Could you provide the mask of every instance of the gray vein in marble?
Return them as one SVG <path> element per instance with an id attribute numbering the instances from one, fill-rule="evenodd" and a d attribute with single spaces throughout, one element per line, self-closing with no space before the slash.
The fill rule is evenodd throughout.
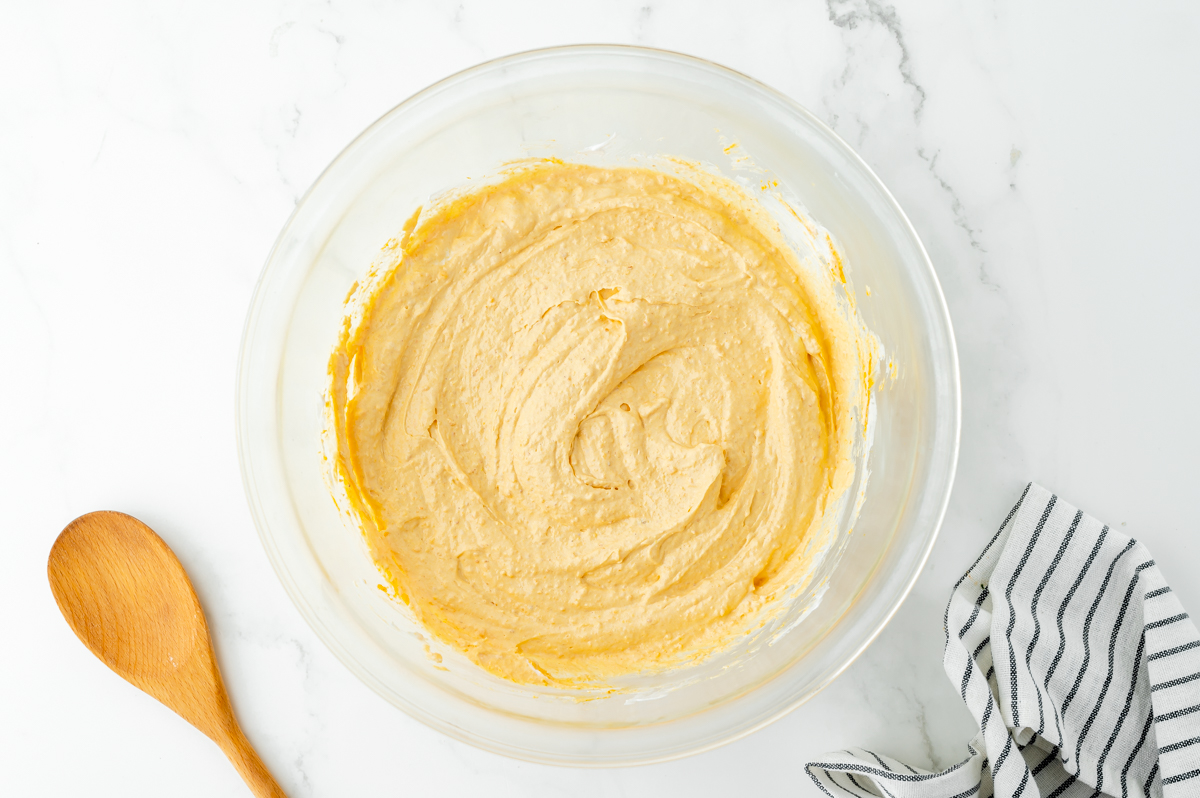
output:
<path id="1" fill-rule="evenodd" d="M 289 762 L 299 778 L 302 794 L 311 795 L 313 783 L 307 771 L 307 759 L 316 748 L 324 725 L 318 713 L 310 706 L 315 682 L 313 655 L 299 638 L 285 634 L 268 632 L 260 633 L 242 624 L 238 613 L 224 612 L 221 617 L 233 636 L 254 646 L 283 650 L 294 649 L 297 669 L 301 675 L 301 685 L 307 699 L 303 714 L 306 728 L 293 730 L 296 747 L 294 758 Z"/>
<path id="2" fill-rule="evenodd" d="M 914 691 L 911 698 L 917 709 L 916 721 L 921 743 L 925 757 L 929 761 L 931 770 L 936 771 L 943 769 L 937 758 L 932 740 L 928 730 L 926 707 Z"/>
<path id="3" fill-rule="evenodd" d="M 281 143 L 270 141 L 266 129 L 263 129 L 261 136 L 263 143 L 274 155 L 274 161 L 275 171 L 284 190 L 291 198 L 293 205 L 298 204 L 303 194 L 301 190 L 285 172 L 283 161 L 284 152 Z M 298 103 L 292 102 L 293 115 L 291 120 L 282 126 L 282 132 L 294 141 L 297 135 L 302 118 L 303 113 Z"/>
<path id="4" fill-rule="evenodd" d="M 898 69 L 902 82 L 913 89 L 913 125 L 919 129 L 923 110 L 928 94 L 916 79 L 909 50 L 904 38 L 902 26 L 894 7 L 882 4 L 877 0 L 826 0 L 830 22 L 842 30 L 855 30 L 862 26 L 870 25 L 882 27 L 896 43 L 899 49 Z M 925 162 L 927 169 L 950 201 L 950 209 L 955 225 L 964 231 L 971 248 L 982 254 L 987 252 L 981 241 L 980 231 L 968 217 L 965 206 L 955 188 L 939 170 L 937 164 L 939 153 L 928 154 L 925 148 L 918 146 L 917 155 Z M 845 87 L 853 77 L 855 57 L 859 54 L 853 45 L 849 45 L 848 61 L 836 82 Z M 981 284 L 993 290 L 999 290 L 999 286 L 990 277 L 985 259 L 981 257 L 978 266 L 978 274 Z M 869 123 L 856 112 L 851 115 L 858 128 L 857 144 L 862 147 L 870 130 Z M 831 111 L 831 123 L 837 128 L 840 117 Z"/>
<path id="5" fill-rule="evenodd" d="M 830 21 L 837 27 L 852 30 L 865 22 L 881 25 L 896 42 L 900 50 L 899 70 L 904 83 L 912 88 L 916 95 L 914 118 L 919 121 L 926 99 L 926 91 L 915 79 L 909 53 L 898 16 L 893 6 L 886 6 L 875 0 L 864 0 L 860 3 L 853 0 L 827 0 L 827 8 Z M 843 74 L 843 81 L 849 71 L 849 63 Z"/>
<path id="6" fill-rule="evenodd" d="M 269 40 L 268 53 L 273 58 L 278 57 L 279 51 L 279 40 L 285 34 L 295 25 L 295 21 L 289 21 L 278 26 L 274 29 Z"/>
<path id="7" fill-rule="evenodd" d="M 312 655 L 299 639 L 288 636 L 281 636 L 280 640 L 286 645 L 292 646 L 296 650 L 300 667 L 303 672 L 302 683 L 306 693 L 311 695 L 312 691 L 313 677 L 312 671 L 313 661 Z M 316 748 L 316 740 L 319 735 L 309 734 L 307 738 L 307 744 L 300 746 L 292 763 L 300 779 L 303 791 L 308 794 L 312 794 L 312 781 L 306 770 L 308 756 Z M 319 727 L 323 725 L 316 712 L 311 707 L 306 710 L 308 721 Z"/>
<path id="8" fill-rule="evenodd" d="M 953 215 L 955 224 L 965 232 L 971 247 L 981 254 L 977 267 L 979 282 L 985 287 L 996 292 L 1000 292 L 1000 286 L 992 278 L 989 272 L 986 256 L 987 251 L 980 242 L 979 237 L 981 231 L 973 226 L 967 216 L 965 208 L 955 189 L 937 170 L 938 152 L 929 157 L 922 147 L 917 154 L 928 163 L 928 170 L 951 200 L 950 209 Z M 1015 188 L 1015 184 L 1010 183 L 1010 188 Z"/>
<path id="9" fill-rule="evenodd" d="M 954 188 L 937 170 L 937 161 L 940 153 L 936 152 L 930 157 L 923 148 L 918 148 L 918 154 L 927 164 L 930 172 L 951 200 L 951 210 L 954 216 L 955 224 L 966 232 L 971 247 L 981 252 L 987 251 L 980 242 L 978 237 L 979 231 L 971 225 L 966 215 L 964 206 Z"/>
<path id="10" fill-rule="evenodd" d="M 341 84 L 341 88 L 345 88 L 349 83 L 349 78 L 341 69 L 339 63 L 342 52 L 346 39 L 345 35 L 336 32 L 324 24 L 324 20 L 319 20 L 314 26 L 314 30 L 323 35 L 329 37 L 333 40 L 335 47 L 333 56 L 331 60 L 331 66 L 335 74 L 340 80 Z"/>
<path id="11" fill-rule="evenodd" d="M 306 771 L 306 752 L 300 752 L 292 762 L 292 766 L 299 777 L 302 791 L 306 794 L 312 794 L 312 781 Z"/>
<path id="12" fill-rule="evenodd" d="M 285 644 L 289 644 L 296 649 L 299 662 L 302 668 L 304 675 L 303 680 L 306 685 L 311 684 L 312 674 L 312 666 L 313 662 L 312 655 L 299 639 L 292 637 L 281 638 Z"/>
<path id="13" fill-rule="evenodd" d="M 345 34 L 339 34 L 321 24 L 314 25 L 314 27 L 317 31 L 332 38 L 337 46 L 339 50 L 345 41 Z"/>
<path id="14" fill-rule="evenodd" d="M 108 135 L 109 129 L 106 127 L 95 155 L 90 164 L 90 166 L 95 166 L 99 159 L 103 151 Z"/>
<path id="15" fill-rule="evenodd" d="M 464 3 L 459 3 L 454 8 L 453 14 L 449 17 L 449 26 L 451 31 L 464 43 L 479 53 L 482 58 L 486 59 L 490 57 L 489 49 L 477 37 L 467 34 L 467 12 Z"/>
<path id="16" fill-rule="evenodd" d="M 652 15 L 653 9 L 649 4 L 639 7 L 636 17 L 632 32 L 634 40 L 638 42 L 645 42 L 647 33 L 646 29 Z"/>
<path id="17" fill-rule="evenodd" d="M 291 180 L 285 173 L 282 162 L 282 152 L 278 146 L 267 145 L 273 148 L 276 154 L 275 161 L 276 172 L 286 192 L 290 195 L 293 205 L 298 205 L 303 195 L 303 193 Z"/>
<path id="18" fill-rule="evenodd" d="M 295 139 L 301 122 L 303 113 L 298 103 L 293 103 L 292 108 L 293 112 L 291 120 L 285 125 L 285 131 L 291 138 Z"/>
<path id="19" fill-rule="evenodd" d="M 463 743 L 444 735 L 439 735 L 438 744 L 447 751 L 460 765 L 467 772 L 477 776 L 483 774 L 479 765 L 487 761 L 471 757 L 471 748 Z"/>

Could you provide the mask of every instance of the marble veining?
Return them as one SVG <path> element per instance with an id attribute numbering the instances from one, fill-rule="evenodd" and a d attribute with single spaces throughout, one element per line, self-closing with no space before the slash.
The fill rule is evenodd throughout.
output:
<path id="1" fill-rule="evenodd" d="M 913 107 L 913 118 L 919 122 L 926 98 L 926 92 L 914 77 L 910 54 L 905 42 L 904 36 L 896 10 L 893 6 L 881 4 L 875 0 L 865 0 L 861 3 L 850 0 L 828 0 L 827 5 L 830 22 L 840 28 L 853 32 L 861 25 L 881 26 L 895 42 L 899 49 L 899 58 L 897 67 L 904 83 L 913 89 L 915 96 Z M 843 71 L 843 82 L 850 67 L 848 62 L 847 70 Z"/>

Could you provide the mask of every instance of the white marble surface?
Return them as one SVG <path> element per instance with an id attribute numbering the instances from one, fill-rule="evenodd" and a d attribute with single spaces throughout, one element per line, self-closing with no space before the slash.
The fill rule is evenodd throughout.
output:
<path id="1" fill-rule="evenodd" d="M 941 610 L 951 588 L 1029 478 L 1147 543 L 1186 605 L 1200 611 L 1200 537 L 1196 520 L 1200 319 L 1196 232 L 1200 203 L 1200 11 L 1190 2 L 1056 4 L 941 0 L 699 3 L 676 0 L 561 2 L 119 2 L 8 3 L 0 13 L 0 427 L 5 553 L 0 559 L 0 795 L 199 796 L 247 794 L 215 746 L 103 667 L 73 637 L 54 606 L 45 577 L 45 559 L 57 531 L 83 511 L 119 507 L 155 526 L 184 561 L 206 606 L 230 692 L 248 733 L 292 796 L 504 796 L 815 795 L 800 764 L 825 750 L 861 743 L 929 768 L 958 760 L 974 727 L 941 670 Z M 959 475 L 941 539 L 913 594 L 869 651 L 819 697 L 767 729 L 711 753 L 664 765 L 596 772 L 535 766 L 484 753 L 434 733 L 378 698 L 336 661 L 301 620 L 271 572 L 245 507 L 233 437 L 234 370 L 243 318 L 261 263 L 298 196 L 354 134 L 407 95 L 452 72 L 499 55 L 545 45 L 597 41 L 642 43 L 711 58 L 769 83 L 811 108 L 857 148 L 897 196 L 927 245 L 947 295 L 962 358 L 964 420 Z"/>

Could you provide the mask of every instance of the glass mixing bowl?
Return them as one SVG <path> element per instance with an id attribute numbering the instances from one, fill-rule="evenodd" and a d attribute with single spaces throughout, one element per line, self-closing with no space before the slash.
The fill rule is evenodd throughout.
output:
<path id="1" fill-rule="evenodd" d="M 902 602 L 930 552 L 945 511 L 957 460 L 960 419 L 958 363 L 949 316 L 929 258 L 900 207 L 863 161 L 825 125 L 787 97 L 728 69 L 688 56 L 639 48 L 586 46 L 542 50 L 502 58 L 454 75 L 405 101 L 366 130 L 335 159 L 298 205 L 266 262 L 246 323 L 238 377 L 237 426 L 240 459 L 249 505 L 269 558 L 289 596 L 317 634 L 354 674 L 395 705 L 451 737 L 509 756 L 553 764 L 600 766 L 659 761 L 697 752 L 750 733 L 793 709 L 829 683 L 871 642 Z M 493 677 L 437 643 L 385 592 L 357 528 L 332 501 L 322 450 L 327 361 L 343 318 L 346 294 L 416 208 L 445 191 L 494 173 L 506 162 L 535 156 L 618 164 L 661 155 L 701 162 L 753 188 L 777 180 L 779 192 L 832 233 L 849 266 L 861 315 L 897 368 L 876 387 L 870 476 L 857 522 L 845 533 L 839 563 L 816 579 L 819 597 L 800 620 L 746 657 L 715 659 L 643 679 L 635 692 L 600 695 L 518 686 Z"/>

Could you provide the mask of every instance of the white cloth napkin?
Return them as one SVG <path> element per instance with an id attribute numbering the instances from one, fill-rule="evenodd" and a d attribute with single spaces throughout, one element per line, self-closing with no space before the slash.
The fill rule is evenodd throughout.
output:
<path id="1" fill-rule="evenodd" d="M 1065 798 L 1108 796 L 1200 796 L 1200 635 L 1142 544 L 1113 530 L 1031 483 L 977 561 L 956 585 L 944 618 L 947 640 L 944 659 L 946 673 L 979 724 L 980 732 L 969 745 L 970 757 L 947 770 L 934 774 L 860 748 L 838 752 L 806 765 L 810 777 L 827 796 L 910 798 L 1024 797 Z"/>

